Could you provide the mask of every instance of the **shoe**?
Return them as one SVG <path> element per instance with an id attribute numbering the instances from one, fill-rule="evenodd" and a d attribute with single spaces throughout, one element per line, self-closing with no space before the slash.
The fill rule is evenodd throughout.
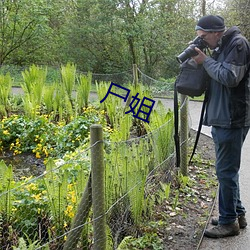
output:
<path id="1" fill-rule="evenodd" d="M 213 227 L 209 229 L 206 229 L 204 233 L 205 236 L 211 238 L 221 238 L 230 236 L 234 236 L 239 235 L 240 231 L 238 230 L 240 230 L 238 222 L 235 222 L 231 224 L 222 225 L 224 224 L 218 224 L 218 225 Z"/>
<path id="2" fill-rule="evenodd" d="M 245 214 L 238 216 L 238 221 L 240 229 L 244 229 L 247 225 L 247 223 L 246 219 Z M 217 224 L 218 226 L 218 219 L 216 218 L 212 218 L 211 220 L 211 224 L 216 226 Z"/>

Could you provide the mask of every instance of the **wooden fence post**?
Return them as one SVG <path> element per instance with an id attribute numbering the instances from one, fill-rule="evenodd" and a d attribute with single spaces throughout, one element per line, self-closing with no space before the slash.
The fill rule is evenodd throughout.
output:
<path id="1" fill-rule="evenodd" d="M 93 250 L 106 250 L 106 227 L 105 204 L 105 194 L 104 189 L 105 191 L 104 174 L 104 158 L 103 135 L 103 131 L 101 125 L 96 124 L 91 126 L 90 130 L 91 144 L 91 157 L 92 193 L 93 217 L 93 231 L 94 237 Z"/>
<path id="2" fill-rule="evenodd" d="M 77 244 L 81 236 L 81 234 L 83 230 L 83 226 L 86 221 L 88 217 L 91 206 L 91 176 L 89 176 L 89 178 L 81 199 L 81 200 L 78 206 L 77 212 L 72 224 L 70 232 L 67 237 L 67 239 L 64 245 L 63 250 L 68 250 L 75 249 L 77 248 Z"/>
<path id="3" fill-rule="evenodd" d="M 133 64 L 133 82 L 135 86 L 138 84 L 138 74 L 137 65 L 135 64 Z"/>
<path id="4" fill-rule="evenodd" d="M 180 151 L 180 164 L 181 174 L 185 176 L 187 176 L 188 172 L 188 97 L 185 95 L 180 94 L 181 99 L 181 103 L 180 115 L 180 146 L 181 144 Z"/>

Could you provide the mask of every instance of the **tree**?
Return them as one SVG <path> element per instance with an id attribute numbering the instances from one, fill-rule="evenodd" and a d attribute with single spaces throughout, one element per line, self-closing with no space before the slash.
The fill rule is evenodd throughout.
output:
<path id="1" fill-rule="evenodd" d="M 222 11 L 221 12 L 222 14 L 225 19 L 226 24 L 228 27 L 233 26 L 239 26 L 243 34 L 249 39 L 250 39 L 250 2 L 247 0 L 225 0 L 223 6 L 224 7 Z"/>
<path id="2" fill-rule="evenodd" d="M 43 31 L 43 25 L 46 15 L 45 17 L 46 10 L 43 6 L 40 1 L 18 0 L 10 0 L 6 1 L 0 1 L 0 34 L 1 32 L 0 41 L 1 45 L 0 52 L 0 66 L 8 59 L 28 42 L 36 39 Z M 40 38 L 37 44 L 33 43 L 34 47 L 28 49 L 27 54 L 32 52 L 38 48 L 42 46 Z"/>

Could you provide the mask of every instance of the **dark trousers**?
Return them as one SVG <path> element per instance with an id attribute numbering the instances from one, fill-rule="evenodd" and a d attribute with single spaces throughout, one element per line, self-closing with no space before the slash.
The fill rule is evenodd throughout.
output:
<path id="1" fill-rule="evenodd" d="M 212 127 L 212 136 L 215 144 L 216 162 L 216 172 L 219 183 L 219 224 L 230 224 L 234 222 L 238 216 L 245 213 L 245 209 L 242 204 L 240 199 L 239 178 L 239 173 L 241 158 L 241 154 L 242 146 L 250 127 L 231 129 L 227 129 L 219 127 Z"/>

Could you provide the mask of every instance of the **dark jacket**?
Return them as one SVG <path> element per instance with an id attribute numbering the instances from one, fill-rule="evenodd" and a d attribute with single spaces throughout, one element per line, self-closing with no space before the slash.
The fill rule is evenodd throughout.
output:
<path id="1" fill-rule="evenodd" d="M 212 57 L 207 57 L 203 64 L 205 69 L 211 78 L 208 95 L 208 99 L 205 117 L 204 118 L 204 125 L 213 126 L 217 126 L 225 128 L 238 128 L 248 126 L 250 126 L 250 77 L 249 73 L 250 57 L 250 46 L 247 40 L 240 34 L 240 30 L 236 27 L 233 27 L 225 32 L 218 50 L 214 50 Z"/>

